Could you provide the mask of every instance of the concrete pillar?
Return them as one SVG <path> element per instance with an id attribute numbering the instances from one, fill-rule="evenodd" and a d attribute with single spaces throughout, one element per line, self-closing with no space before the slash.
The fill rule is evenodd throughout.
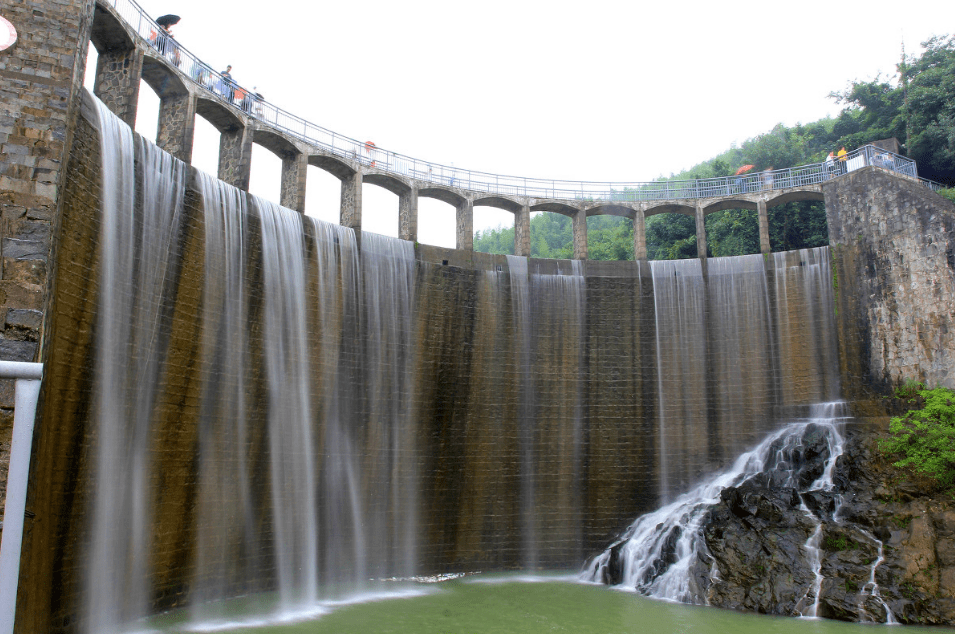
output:
<path id="1" fill-rule="evenodd" d="M 765 254 L 771 252 L 770 238 L 769 233 L 767 205 L 765 201 L 757 201 L 758 224 L 759 230 L 760 252 Z"/>
<path id="2" fill-rule="evenodd" d="M 706 233 L 704 221 L 704 211 L 702 206 L 697 204 L 695 209 L 696 229 L 697 247 L 698 257 L 704 260 L 707 256 L 707 250 Z"/>
<path id="3" fill-rule="evenodd" d="M 110 110 L 131 127 L 135 127 L 139 91 L 143 62 L 143 52 L 139 49 L 135 48 L 130 50 L 107 50 L 99 53 L 93 92 Z"/>
<path id="4" fill-rule="evenodd" d="M 467 198 L 456 207 L 456 248 L 462 250 L 473 251 L 473 201 Z"/>
<path id="5" fill-rule="evenodd" d="M 294 153 L 282 158 L 280 204 L 285 207 L 304 214 L 305 208 L 306 185 L 308 160 L 307 153 Z"/>
<path id="6" fill-rule="evenodd" d="M 250 127 L 244 126 L 234 130 L 220 133 L 220 147 L 218 173 L 219 179 L 244 191 L 248 191 L 251 168 L 251 155 L 253 135 Z"/>
<path id="7" fill-rule="evenodd" d="M 519 211 L 515 214 L 515 248 L 514 246 L 515 255 L 526 257 L 530 257 L 531 248 L 530 247 L 530 211 L 529 206 L 523 205 Z"/>
<path id="8" fill-rule="evenodd" d="M 416 187 L 412 185 L 412 188 L 406 193 L 399 195 L 399 225 L 398 236 L 400 239 L 414 242 L 417 241 L 418 216 L 418 192 Z"/>
<path id="9" fill-rule="evenodd" d="M 156 142 L 159 147 L 184 162 L 191 163 L 194 138 L 197 99 L 197 95 L 189 93 L 183 94 L 169 94 L 161 97 L 157 136 Z"/>
<path id="10" fill-rule="evenodd" d="M 342 179 L 341 186 L 341 195 L 340 224 L 345 227 L 349 227 L 357 231 L 361 231 L 362 211 L 362 185 L 363 179 L 361 170 L 356 170 L 356 172 L 349 177 Z"/>
<path id="11" fill-rule="evenodd" d="M 634 260 L 647 260 L 646 232 L 646 228 L 645 211 L 637 208 L 633 222 L 634 238 Z"/>
<path id="12" fill-rule="evenodd" d="M 587 260 L 588 254 L 586 212 L 583 208 L 574 213 L 572 230 L 573 234 L 573 258 L 579 260 Z"/>

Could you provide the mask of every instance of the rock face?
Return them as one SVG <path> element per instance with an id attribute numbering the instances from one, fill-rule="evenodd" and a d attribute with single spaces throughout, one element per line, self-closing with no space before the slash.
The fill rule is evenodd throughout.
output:
<path id="1" fill-rule="evenodd" d="M 705 602 L 716 606 L 774 614 L 804 614 L 811 611 L 818 591 L 817 616 L 842 620 L 934 624 L 954 624 L 955 616 L 955 508 L 950 499 L 921 495 L 927 488 L 926 483 L 892 480 L 899 475 L 875 449 L 875 435 L 852 430 L 847 436 L 844 454 L 837 459 L 833 491 L 798 492 L 794 487 L 776 488 L 770 478 L 757 477 L 739 486 L 722 490 L 720 502 L 712 507 L 703 523 L 704 548 L 692 570 L 701 578 Z M 821 528 L 816 541 L 820 549 L 822 578 L 817 591 L 805 591 L 815 580 L 812 557 L 807 544 L 820 522 Z M 804 467 L 809 478 L 821 467 L 820 459 L 810 456 Z M 800 502 L 810 509 L 815 518 L 808 516 Z"/>
<path id="2" fill-rule="evenodd" d="M 772 448 L 780 456 L 766 470 L 720 490 L 718 499 L 699 510 L 696 544 L 680 565 L 676 546 L 661 548 L 653 563 L 635 578 L 631 571 L 636 550 L 652 551 L 654 546 L 635 546 L 628 535 L 595 560 L 592 570 L 602 569 L 605 583 L 632 583 L 644 594 L 740 610 L 779 615 L 811 615 L 849 621 L 955 625 L 955 501 L 943 494 L 931 494 L 931 483 L 908 479 L 877 451 L 877 434 L 858 429 L 849 430 L 838 448 L 810 425 L 795 446 Z M 686 577 L 683 595 L 666 594 L 675 585 L 656 582 L 682 567 Z M 673 542 L 676 529 L 659 524 L 657 541 Z"/>

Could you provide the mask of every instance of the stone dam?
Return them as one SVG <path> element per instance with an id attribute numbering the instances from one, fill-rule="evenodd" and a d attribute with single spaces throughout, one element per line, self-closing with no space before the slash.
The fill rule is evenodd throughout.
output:
<path id="1" fill-rule="evenodd" d="M 905 379 L 955 386 L 952 316 L 955 287 L 955 209 L 914 179 L 869 166 L 821 184 L 832 245 L 812 250 L 669 262 L 541 260 L 428 247 L 312 220 L 202 174 L 138 137 L 80 88 L 82 59 L 92 22 L 92 3 L 48 1 L 41 16 L 13 6 L 23 40 L 4 56 L 3 81 L 16 83 L 0 123 L 6 158 L 19 138 L 27 159 L 2 164 L 4 357 L 43 363 L 44 371 L 31 456 L 15 627 L 16 632 L 105 632 L 157 611 L 187 606 L 201 616 L 208 601 L 271 591 L 288 611 L 376 579 L 457 571 L 576 569 L 638 516 L 667 502 L 817 403 L 845 399 L 859 422 L 884 423 L 881 396 Z M 50 75 L 34 73 L 55 28 L 66 34 Z"/>

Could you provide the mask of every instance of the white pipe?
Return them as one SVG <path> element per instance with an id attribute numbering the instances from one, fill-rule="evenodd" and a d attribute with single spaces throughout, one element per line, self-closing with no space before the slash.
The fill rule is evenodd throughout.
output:
<path id="1" fill-rule="evenodd" d="M 16 378 L 14 425 L 8 474 L 2 538 L 0 542 L 0 634 L 13 634 L 20 560 L 26 502 L 27 486 L 36 408 L 41 382 L 42 364 L 0 361 L 0 378 Z"/>

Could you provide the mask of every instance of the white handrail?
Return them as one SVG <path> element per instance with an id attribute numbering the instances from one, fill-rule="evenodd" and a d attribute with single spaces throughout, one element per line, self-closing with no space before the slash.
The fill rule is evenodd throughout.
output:
<path id="1" fill-rule="evenodd" d="M 0 634 L 12 634 L 14 626 L 22 539 L 26 509 L 27 485 L 37 401 L 40 389 L 43 365 L 39 363 L 0 361 L 0 379 L 16 379 L 14 425 L 7 484 L 2 536 L 0 543 Z"/>

